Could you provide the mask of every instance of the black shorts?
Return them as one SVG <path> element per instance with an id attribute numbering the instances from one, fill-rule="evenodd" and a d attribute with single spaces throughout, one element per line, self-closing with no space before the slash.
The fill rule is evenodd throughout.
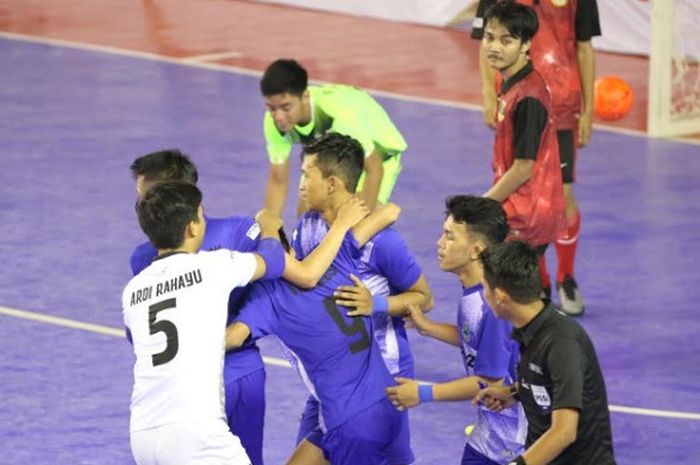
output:
<path id="1" fill-rule="evenodd" d="M 558 130 L 557 135 L 562 173 L 562 180 L 564 184 L 574 183 L 575 177 L 576 145 L 575 146 L 574 131 L 570 129 L 565 130 Z"/>

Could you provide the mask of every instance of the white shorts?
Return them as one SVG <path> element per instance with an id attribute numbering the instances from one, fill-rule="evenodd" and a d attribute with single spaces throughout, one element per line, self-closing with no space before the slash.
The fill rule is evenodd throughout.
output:
<path id="1" fill-rule="evenodd" d="M 240 442 L 239 438 L 231 433 L 226 423 L 222 420 L 214 420 L 205 422 L 174 423 L 146 430 L 131 432 L 130 439 L 132 452 L 137 465 L 250 465 L 250 460 Z"/>

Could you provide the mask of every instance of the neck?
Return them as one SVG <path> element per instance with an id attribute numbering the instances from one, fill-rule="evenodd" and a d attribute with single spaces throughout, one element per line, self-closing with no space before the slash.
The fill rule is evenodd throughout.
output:
<path id="1" fill-rule="evenodd" d="M 309 100 L 305 105 L 304 104 L 300 122 L 296 125 L 300 126 L 304 126 L 311 122 L 312 118 L 312 107 L 310 99 Z"/>
<path id="2" fill-rule="evenodd" d="M 351 197 L 354 195 L 346 191 L 333 193 L 329 200 L 328 204 L 322 211 L 322 215 L 326 222 L 330 225 L 335 221 L 340 206 Z"/>
<path id="3" fill-rule="evenodd" d="M 476 261 L 470 261 L 464 268 L 457 273 L 459 281 L 464 288 L 468 288 L 473 287 L 481 283 L 483 275 L 481 268 Z"/>
<path id="4" fill-rule="evenodd" d="M 514 309 L 510 312 L 511 316 L 510 321 L 515 328 L 522 328 L 533 320 L 545 307 L 545 302 L 539 299 L 528 304 L 514 304 Z"/>
<path id="5" fill-rule="evenodd" d="M 503 75 L 504 81 L 510 78 L 529 64 L 529 59 L 525 56 L 523 56 L 514 63 L 508 67 L 501 70 L 501 74 Z"/>

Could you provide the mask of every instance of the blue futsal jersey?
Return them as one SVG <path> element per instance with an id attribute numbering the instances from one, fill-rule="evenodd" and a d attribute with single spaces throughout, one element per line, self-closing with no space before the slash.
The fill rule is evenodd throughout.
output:
<path id="1" fill-rule="evenodd" d="M 253 218 L 242 216 L 233 216 L 224 218 L 206 218 L 206 230 L 201 250 L 229 249 L 241 252 L 250 252 L 256 249 L 260 238 L 259 227 Z M 224 371 L 226 379 L 230 380 L 240 378 L 264 367 L 258 348 L 253 342 L 249 342 L 238 350 L 226 352 Z M 133 274 L 137 274 L 151 264 L 153 260 L 157 255 L 157 249 L 148 241 L 137 247 L 133 253 L 130 261 Z M 247 289 L 248 288 L 235 288 L 230 294 L 228 324 L 234 320 Z"/>
<path id="2" fill-rule="evenodd" d="M 467 376 L 479 376 L 503 379 L 504 384 L 509 385 L 517 380 L 516 370 L 519 357 L 519 346 L 510 336 L 513 327 L 505 320 L 496 318 L 483 297 L 483 285 L 478 285 L 473 287 L 464 289 L 457 316 L 457 326 L 460 338 L 460 345 Z M 468 441 L 469 446 L 494 462 L 505 463 L 522 452 L 527 430 L 527 424 L 521 404 L 517 402 L 516 406 L 494 413 L 482 404 L 477 407 L 477 421 Z"/>
<path id="3" fill-rule="evenodd" d="M 404 292 L 414 285 L 421 275 L 422 271 L 397 231 L 392 228 L 386 228 L 374 236 L 362 247 L 357 268 L 357 276 L 361 279 L 372 295 L 390 296 Z M 414 378 L 413 361 L 403 319 L 385 314 L 374 314 L 373 318 L 374 328 L 374 337 L 377 342 L 386 365 L 392 375 Z M 328 232 L 328 225 L 319 212 L 306 212 L 299 220 L 293 235 L 292 244 L 300 260 L 310 254 L 320 243 Z"/>
<path id="4" fill-rule="evenodd" d="M 348 275 L 358 273 L 354 265 L 358 254 L 357 243 L 349 233 L 333 263 L 314 289 L 303 290 L 281 279 L 254 283 L 237 319 L 249 327 L 253 339 L 274 334 L 299 361 L 297 368 L 312 394 L 320 403 L 320 425 L 324 433 L 343 424 L 385 398 L 384 389 L 394 383 L 383 362 L 377 346 L 371 337 L 373 321 L 369 318 L 354 318 L 346 316 L 347 308 L 336 306 L 332 296 L 337 286 L 352 284 Z"/>

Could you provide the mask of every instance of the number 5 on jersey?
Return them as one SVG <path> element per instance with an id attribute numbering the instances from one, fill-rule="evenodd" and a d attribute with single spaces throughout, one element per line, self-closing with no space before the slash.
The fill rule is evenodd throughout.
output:
<path id="1" fill-rule="evenodd" d="M 172 298 L 154 304 L 149 307 L 149 329 L 151 336 L 160 332 L 165 333 L 166 339 L 166 347 L 162 352 L 152 355 L 152 362 L 154 367 L 170 362 L 175 357 L 178 352 L 179 346 L 178 333 L 177 328 L 173 322 L 164 319 L 156 322 L 157 315 L 160 311 L 176 307 L 176 299 Z"/>

